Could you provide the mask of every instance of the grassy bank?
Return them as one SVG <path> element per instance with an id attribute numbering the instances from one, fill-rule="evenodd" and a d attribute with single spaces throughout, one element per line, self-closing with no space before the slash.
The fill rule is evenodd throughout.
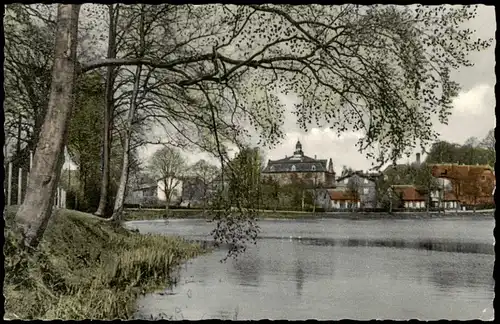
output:
<path id="1" fill-rule="evenodd" d="M 140 210 L 135 209 L 125 211 L 125 220 L 129 221 L 134 220 L 151 220 L 164 218 L 165 210 L 156 209 L 144 209 Z M 262 210 L 260 213 L 262 218 L 281 218 L 285 219 L 308 218 L 312 216 L 312 212 L 288 211 L 279 211 L 275 212 L 271 210 Z M 181 209 L 169 211 L 169 218 L 177 218 L 181 219 L 194 218 L 203 218 L 203 210 Z M 320 217 L 325 213 L 317 213 L 316 216 Z M 208 210 L 206 213 L 207 217 L 211 214 Z"/>
<path id="2" fill-rule="evenodd" d="M 131 319 L 135 311 L 135 300 L 142 294 L 166 286 L 171 278 L 172 270 L 186 259 L 193 257 L 202 252 L 199 246 L 187 242 L 180 239 L 156 235 L 139 235 L 88 214 L 73 211 L 61 210 L 54 215 L 38 250 L 28 258 L 20 247 L 20 237 L 12 226 L 12 210 L 7 215 L 4 250 L 5 266 L 4 294 L 5 298 L 5 319 Z"/>
<path id="3" fill-rule="evenodd" d="M 301 219 L 324 218 L 363 219 L 381 219 L 420 218 L 429 218 L 460 217 L 481 217 L 494 215 L 494 211 L 489 211 L 485 212 L 481 211 L 471 211 L 455 213 L 455 211 L 447 211 L 444 213 L 430 212 L 432 213 L 422 212 L 396 212 L 392 214 L 386 213 L 374 213 L 356 212 L 352 213 L 344 212 L 319 212 L 314 214 L 310 212 L 292 211 L 282 211 L 262 210 L 258 212 L 261 219 Z M 126 220 L 151 220 L 164 218 L 165 210 L 144 209 L 142 210 L 126 210 L 125 217 Z M 192 218 L 202 218 L 202 211 L 198 210 L 178 209 L 180 210 L 170 210 L 169 218 L 177 218 L 181 219 Z M 208 210 L 206 215 L 209 216 Z"/>
<path id="4" fill-rule="evenodd" d="M 135 209 L 131 209 L 124 212 L 124 218 L 126 221 L 137 220 L 147 220 L 160 219 L 164 218 L 165 214 L 165 209 L 140 209 L 142 210 Z M 202 210 L 182 209 L 173 209 L 169 211 L 169 218 L 197 218 L 202 217 L 203 212 Z"/>

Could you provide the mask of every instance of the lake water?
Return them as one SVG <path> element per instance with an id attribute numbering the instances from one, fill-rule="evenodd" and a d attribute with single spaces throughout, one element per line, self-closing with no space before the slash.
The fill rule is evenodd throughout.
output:
<path id="1" fill-rule="evenodd" d="M 337 219 L 295 220 L 260 220 L 261 233 L 256 245 L 252 246 L 236 260 L 230 259 L 225 263 L 220 262 L 227 251 L 221 249 L 189 261 L 180 271 L 177 285 L 156 293 L 147 295 L 138 301 L 137 318 L 161 317 L 173 319 L 234 319 L 243 320 L 276 319 L 298 320 L 313 319 L 353 319 L 358 320 L 381 319 L 412 319 L 429 320 L 450 319 L 463 320 L 476 319 L 489 320 L 493 318 L 494 281 L 492 277 L 495 256 L 493 231 L 495 219 L 482 217 L 477 219 L 347 220 Z M 137 228 L 142 233 L 158 233 L 181 236 L 191 239 L 210 239 L 209 234 L 215 224 L 202 220 L 137 221 L 128 222 L 126 227 Z"/>

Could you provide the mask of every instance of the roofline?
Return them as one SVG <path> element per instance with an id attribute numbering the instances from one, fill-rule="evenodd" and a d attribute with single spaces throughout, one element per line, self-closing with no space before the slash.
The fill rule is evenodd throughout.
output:
<path id="1" fill-rule="evenodd" d="M 466 164 L 450 163 L 431 163 L 426 165 L 431 166 L 451 166 L 470 167 L 480 167 L 494 171 L 494 168 L 487 164 L 475 165 Z"/>
<path id="2" fill-rule="evenodd" d="M 306 171 L 261 171 L 261 174 L 267 174 L 284 173 L 324 173 L 335 174 L 335 172 L 331 173 L 332 172 L 318 170 L 312 171 L 313 170 L 308 170 Z"/>

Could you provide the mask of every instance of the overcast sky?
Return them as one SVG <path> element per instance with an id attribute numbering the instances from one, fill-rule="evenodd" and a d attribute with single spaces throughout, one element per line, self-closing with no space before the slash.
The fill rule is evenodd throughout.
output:
<path id="1" fill-rule="evenodd" d="M 451 142 L 462 143 L 468 138 L 472 136 L 483 138 L 491 128 L 496 127 L 494 86 L 496 81 L 494 69 L 495 63 L 494 53 L 495 43 L 489 49 L 480 53 L 473 53 L 470 57 L 475 64 L 472 68 L 463 69 L 454 73 L 454 80 L 461 84 L 462 90 L 453 103 L 454 107 L 448 125 L 435 124 L 435 129 L 441 134 L 440 138 Z M 357 170 L 368 170 L 371 166 L 371 161 L 357 151 L 355 144 L 358 138 L 357 134 L 345 134 L 339 138 L 336 133 L 327 129 L 312 128 L 307 133 L 300 131 L 296 125 L 295 118 L 292 114 L 287 114 L 284 121 L 286 137 L 282 144 L 270 150 L 266 150 L 266 159 L 279 159 L 292 154 L 298 139 L 302 142 L 304 153 L 309 156 L 324 159 L 332 158 L 334 166 L 336 172 L 340 172 L 343 164 Z M 493 6 L 479 5 L 476 19 L 468 23 L 466 27 L 477 30 L 477 36 L 483 39 L 495 38 L 495 12 Z M 208 154 L 194 153 L 185 153 L 190 162 L 194 162 L 201 158 L 209 158 Z M 146 160 L 159 146 L 150 146 L 141 151 L 141 156 Z M 281 100 L 292 110 L 293 98 L 283 96 Z M 405 158 L 398 162 L 403 163 L 414 159 L 415 154 L 409 159 Z"/>

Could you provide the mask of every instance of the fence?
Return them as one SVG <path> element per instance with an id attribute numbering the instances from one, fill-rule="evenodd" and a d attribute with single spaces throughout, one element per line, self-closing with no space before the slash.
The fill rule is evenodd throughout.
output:
<path id="1" fill-rule="evenodd" d="M 32 167 L 33 157 L 32 151 L 30 152 L 29 163 L 29 170 L 25 173 L 22 168 L 18 168 L 17 177 L 17 192 L 16 199 L 17 205 L 21 205 L 23 201 L 26 189 L 28 178 L 29 180 L 29 173 Z M 13 205 L 12 197 L 13 179 L 13 163 L 9 162 L 8 166 L 7 189 L 6 196 L 7 204 L 5 205 L 9 206 Z M 56 195 L 54 201 L 54 207 L 59 208 L 66 208 L 66 190 L 58 186 L 56 190 Z"/>

